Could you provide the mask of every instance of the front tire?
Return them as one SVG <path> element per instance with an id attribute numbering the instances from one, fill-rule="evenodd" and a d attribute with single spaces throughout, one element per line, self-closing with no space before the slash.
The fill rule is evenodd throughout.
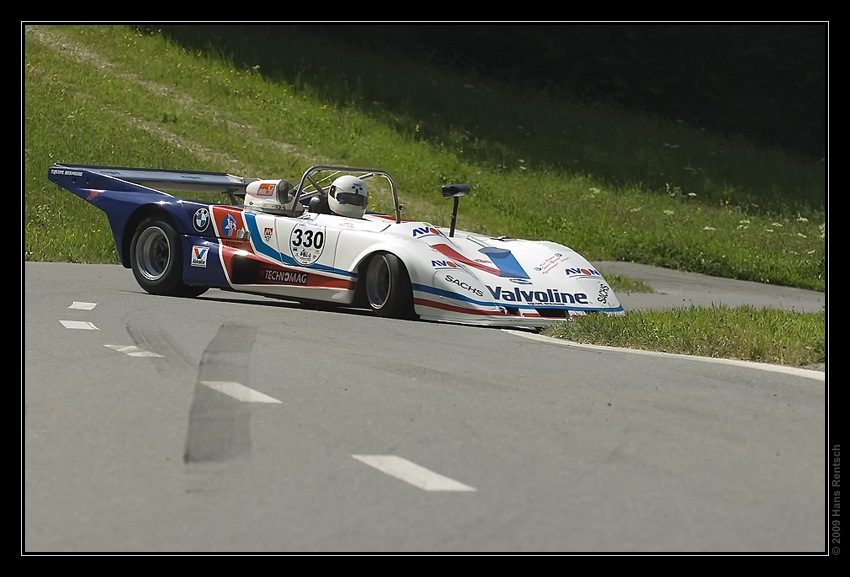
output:
<path id="1" fill-rule="evenodd" d="M 365 299 L 370 309 L 378 316 L 410 319 L 414 318 L 412 287 L 407 271 L 400 259 L 391 253 L 377 253 L 369 262 L 364 279 L 365 287 Z"/>
<path id="2" fill-rule="evenodd" d="M 185 285 L 182 281 L 182 270 L 183 264 L 180 237 L 176 230 L 165 220 L 156 217 L 144 220 L 135 231 L 130 248 L 131 267 L 138 284 L 148 293 L 158 295 L 192 297 L 197 296 L 206 291 L 207 287 Z"/>

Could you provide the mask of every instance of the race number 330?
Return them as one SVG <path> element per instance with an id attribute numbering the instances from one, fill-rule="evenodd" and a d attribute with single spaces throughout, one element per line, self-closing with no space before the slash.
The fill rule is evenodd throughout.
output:
<path id="1" fill-rule="evenodd" d="M 321 255 L 324 247 L 325 235 L 324 227 L 317 227 L 307 223 L 302 222 L 297 224 L 293 229 L 290 236 L 290 247 L 293 258 L 302 265 L 309 265 L 315 263 Z"/>

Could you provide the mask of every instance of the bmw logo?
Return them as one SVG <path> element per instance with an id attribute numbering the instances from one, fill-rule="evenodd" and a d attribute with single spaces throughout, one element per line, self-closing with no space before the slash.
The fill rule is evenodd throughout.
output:
<path id="1" fill-rule="evenodd" d="M 205 208 L 200 208 L 195 212 L 193 221 L 195 229 L 199 232 L 203 232 L 208 227 L 210 219 L 209 211 Z"/>

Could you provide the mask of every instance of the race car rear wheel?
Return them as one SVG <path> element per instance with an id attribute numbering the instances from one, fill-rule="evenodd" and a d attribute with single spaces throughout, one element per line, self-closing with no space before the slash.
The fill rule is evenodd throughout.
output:
<path id="1" fill-rule="evenodd" d="M 138 284 L 149 293 L 158 295 L 196 297 L 206 291 L 207 287 L 185 285 L 182 281 L 182 262 L 180 237 L 176 230 L 164 219 L 150 218 L 141 223 L 137 228 L 131 243 L 130 252 L 131 267 Z"/>
<path id="2" fill-rule="evenodd" d="M 412 289 L 408 273 L 400 259 L 391 253 L 377 253 L 369 262 L 365 276 L 365 294 L 368 305 L 375 314 L 385 317 L 414 318 L 413 308 Z"/>

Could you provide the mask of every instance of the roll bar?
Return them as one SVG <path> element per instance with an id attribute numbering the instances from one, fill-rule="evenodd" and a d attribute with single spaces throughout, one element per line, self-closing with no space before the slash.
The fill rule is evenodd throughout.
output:
<path id="1" fill-rule="evenodd" d="M 383 177 L 389 182 L 391 190 L 396 221 L 396 224 L 401 223 L 401 213 L 404 207 L 399 203 L 397 190 L 394 182 L 390 174 L 383 170 L 377 169 L 327 165 L 314 165 L 304 172 L 296 188 L 296 193 L 286 210 L 294 215 L 301 200 L 312 197 L 318 194 L 324 194 L 324 189 L 320 182 L 338 173 L 354 173 L 363 180 L 374 177 Z M 321 172 L 333 172 L 333 174 L 318 180 L 314 177 Z M 308 184 L 313 187 L 313 190 L 305 190 Z"/>

